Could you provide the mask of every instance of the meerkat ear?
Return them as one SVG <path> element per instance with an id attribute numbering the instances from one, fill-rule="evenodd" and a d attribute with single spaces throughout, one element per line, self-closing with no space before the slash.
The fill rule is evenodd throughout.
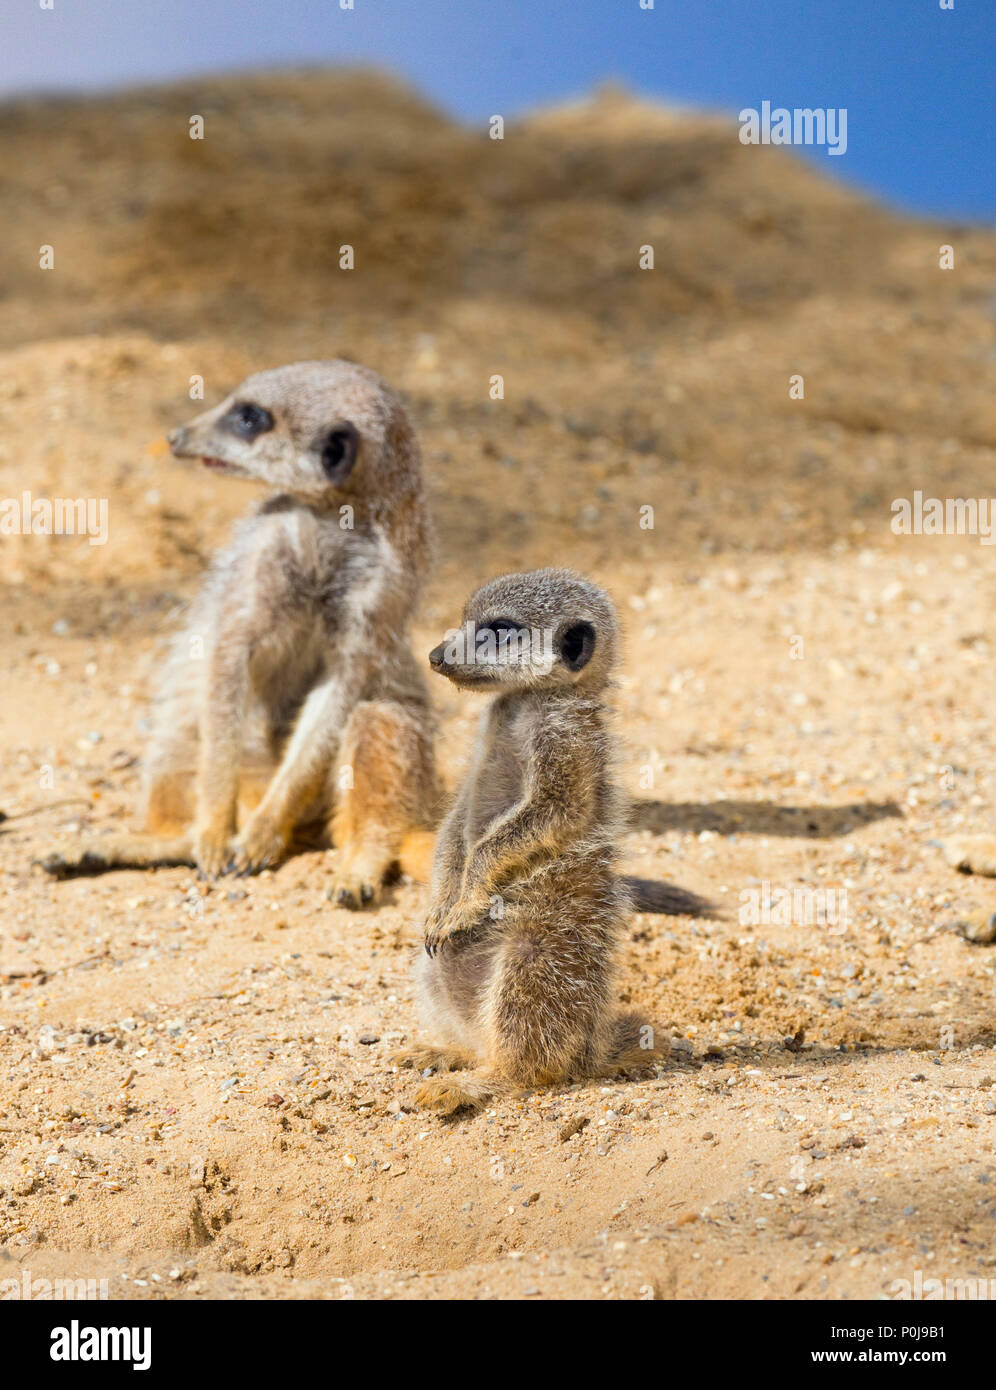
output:
<path id="1" fill-rule="evenodd" d="M 337 485 L 343 483 L 349 476 L 355 464 L 359 446 L 359 434 L 355 427 L 348 421 L 339 424 L 319 436 L 315 443 L 314 448 L 320 459 L 322 468 L 329 481 Z"/>
<path id="2" fill-rule="evenodd" d="M 569 625 L 560 632 L 555 640 L 555 650 L 569 669 L 573 671 L 580 671 L 591 660 L 595 647 L 596 635 L 594 626 L 586 621 L 580 621 Z"/>

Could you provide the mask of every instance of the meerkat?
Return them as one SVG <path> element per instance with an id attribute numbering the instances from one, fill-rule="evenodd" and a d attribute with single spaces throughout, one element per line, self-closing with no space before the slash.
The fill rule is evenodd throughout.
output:
<path id="1" fill-rule="evenodd" d="M 610 598 L 586 578 L 559 568 L 499 577 L 476 592 L 464 609 L 463 627 L 429 655 L 432 668 L 462 688 L 490 693 L 467 774 L 437 837 L 424 946 L 416 965 L 416 994 L 427 1044 L 396 1055 L 395 1064 L 469 1072 L 426 1078 L 417 1093 L 418 1104 L 443 1115 L 521 1089 L 601 1075 L 660 1056 L 652 1029 L 614 1007 L 617 945 L 634 903 L 627 882 L 615 873 L 616 845 L 626 814 L 613 778 L 614 744 L 603 696 L 618 658 L 619 626 Z"/>
<path id="2" fill-rule="evenodd" d="M 339 360 L 302 362 L 251 375 L 224 401 L 168 435 L 174 456 L 198 459 L 216 473 L 263 483 L 270 493 L 237 527 L 231 542 L 217 558 L 174 643 L 160 681 L 146 767 L 146 835 L 101 838 L 74 853 L 55 853 L 40 862 L 56 877 L 129 865 L 192 864 L 206 877 L 254 873 L 280 861 L 297 826 L 324 820 L 340 853 L 330 897 L 349 908 L 376 901 L 391 866 L 422 853 L 438 808 L 432 725 L 426 683 L 408 644 L 408 627 L 428 558 L 428 529 L 417 438 L 401 400 L 378 375 L 362 366 Z"/>

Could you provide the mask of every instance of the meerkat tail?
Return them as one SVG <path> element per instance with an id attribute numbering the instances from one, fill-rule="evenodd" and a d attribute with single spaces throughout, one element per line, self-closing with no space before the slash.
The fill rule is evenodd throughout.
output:
<path id="1" fill-rule="evenodd" d="M 694 892 L 669 883 L 632 876 L 623 876 L 621 881 L 630 895 L 635 912 L 666 915 L 685 915 L 703 917 L 715 916 L 715 906 Z"/>
<path id="2" fill-rule="evenodd" d="M 175 837 L 131 836 L 110 836 L 103 840 L 92 842 L 79 849 L 61 852 L 56 851 L 34 861 L 49 874 L 58 879 L 93 876 L 115 869 L 178 866 L 195 866 L 195 859 L 192 833 L 187 833 Z"/>
<path id="3" fill-rule="evenodd" d="M 430 882 L 436 841 L 436 833 L 425 829 L 408 831 L 404 837 L 398 858 L 401 871 L 417 882 L 426 883 Z"/>

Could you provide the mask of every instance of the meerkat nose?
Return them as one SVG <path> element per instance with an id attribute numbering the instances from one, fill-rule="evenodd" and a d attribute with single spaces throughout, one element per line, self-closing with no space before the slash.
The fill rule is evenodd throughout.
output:
<path id="1" fill-rule="evenodd" d="M 429 653 L 428 660 L 433 669 L 442 669 L 445 665 L 445 658 L 444 647 L 441 643 Z"/>
<path id="2" fill-rule="evenodd" d="M 170 431 L 167 436 L 167 441 L 171 449 L 176 450 L 184 445 L 187 435 L 186 427 L 181 426 Z"/>

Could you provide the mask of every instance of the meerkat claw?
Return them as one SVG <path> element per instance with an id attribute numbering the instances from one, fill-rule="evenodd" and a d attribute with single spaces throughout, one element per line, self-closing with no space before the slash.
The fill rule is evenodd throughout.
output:
<path id="1" fill-rule="evenodd" d="M 424 948 L 430 958 L 434 958 L 438 953 L 446 937 L 437 931 L 427 932 L 425 936 Z"/>
<path id="2" fill-rule="evenodd" d="M 477 921 L 454 909 L 443 912 L 437 910 L 429 915 L 424 930 L 425 950 L 430 957 L 435 957 L 443 945 L 453 940 L 456 936 L 471 931 Z"/>

